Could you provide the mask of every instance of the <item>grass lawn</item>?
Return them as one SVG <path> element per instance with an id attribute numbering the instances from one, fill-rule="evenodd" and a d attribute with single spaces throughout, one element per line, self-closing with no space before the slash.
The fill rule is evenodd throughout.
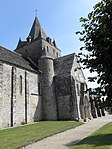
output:
<path id="1" fill-rule="evenodd" d="M 18 127 L 12 128 L 1 130 L 0 131 L 0 149 L 13 149 L 21 147 L 26 145 L 32 142 L 35 142 L 42 139 L 46 137 L 69 129 L 74 128 L 82 124 L 83 123 L 71 121 L 42 121 L 44 122 L 33 123 L 35 124 L 26 125 Z"/>
<path id="2" fill-rule="evenodd" d="M 110 123 L 106 125 L 101 128 L 88 137 L 84 139 L 76 145 L 75 145 L 69 149 L 112 149 L 112 123 Z"/>

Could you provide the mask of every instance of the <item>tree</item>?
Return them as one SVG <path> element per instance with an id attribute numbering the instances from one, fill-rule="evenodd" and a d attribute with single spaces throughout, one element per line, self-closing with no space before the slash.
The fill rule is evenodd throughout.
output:
<path id="1" fill-rule="evenodd" d="M 76 34 L 80 34 L 81 36 L 80 41 L 82 41 L 84 42 L 84 46 L 79 49 L 82 51 L 82 52 L 78 54 L 80 58 L 79 59 L 80 62 L 83 63 L 84 68 L 86 68 L 90 70 L 90 72 L 94 72 L 96 71 L 98 75 L 94 77 L 88 77 L 89 81 L 93 81 L 97 80 L 97 83 L 100 84 L 100 87 L 96 89 L 97 93 L 99 93 L 99 94 L 107 97 L 107 102 L 109 102 L 109 105 L 112 106 L 112 0 L 100 0 L 102 1 L 98 3 L 93 7 L 93 11 L 89 13 L 87 18 L 80 18 L 80 23 L 81 21 L 83 30 L 81 31 L 76 32 Z"/>

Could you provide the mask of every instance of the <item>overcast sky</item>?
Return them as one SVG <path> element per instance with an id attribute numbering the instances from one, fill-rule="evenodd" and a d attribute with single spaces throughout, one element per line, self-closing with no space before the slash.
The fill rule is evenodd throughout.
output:
<path id="1" fill-rule="evenodd" d="M 88 13 L 92 10 L 93 6 L 98 2 L 100 2 L 100 0 L 54 0 L 56 1 L 50 0 L 0 0 L 0 45 L 5 47 L 11 50 L 15 50 L 19 37 L 21 37 L 24 41 L 28 35 L 35 17 L 35 12 L 36 8 L 38 10 L 37 15 L 40 21 L 42 26 L 47 34 L 49 36 L 56 39 L 57 45 L 62 51 L 62 55 L 69 54 L 69 53 L 78 52 L 80 47 L 81 47 L 81 44 L 78 38 L 79 38 L 75 33 L 76 31 L 81 30 L 81 23 L 79 22 L 79 18 L 82 17 L 86 17 Z"/>

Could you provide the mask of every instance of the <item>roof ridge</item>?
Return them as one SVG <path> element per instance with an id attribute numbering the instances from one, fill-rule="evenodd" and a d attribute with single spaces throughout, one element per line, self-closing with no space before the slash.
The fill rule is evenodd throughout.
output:
<path id="1" fill-rule="evenodd" d="M 74 53 L 69 54 L 59 57 L 54 60 L 56 60 L 68 57 L 74 55 L 72 56 L 76 55 L 75 51 Z"/>
<path id="2" fill-rule="evenodd" d="M 12 53 L 16 55 L 18 55 L 22 57 L 22 55 L 21 54 L 14 51 L 12 51 L 2 46 L 0 46 L 1 49 L 2 47 L 2 49 Z"/>

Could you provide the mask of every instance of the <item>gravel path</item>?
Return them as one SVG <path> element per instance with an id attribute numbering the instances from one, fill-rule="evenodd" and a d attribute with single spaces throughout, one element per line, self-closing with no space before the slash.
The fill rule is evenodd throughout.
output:
<path id="1" fill-rule="evenodd" d="M 103 126 L 104 125 L 110 122 L 112 122 L 112 115 L 105 115 L 107 116 L 96 118 L 98 119 L 94 119 L 89 122 L 87 122 L 83 125 L 80 126 L 73 129 L 68 130 L 64 132 L 54 135 L 50 137 L 48 137 L 40 141 L 39 141 L 36 143 L 31 144 L 25 147 L 25 149 L 68 149 L 71 145 L 76 143 L 78 142 L 92 133 L 96 130 Z"/>

